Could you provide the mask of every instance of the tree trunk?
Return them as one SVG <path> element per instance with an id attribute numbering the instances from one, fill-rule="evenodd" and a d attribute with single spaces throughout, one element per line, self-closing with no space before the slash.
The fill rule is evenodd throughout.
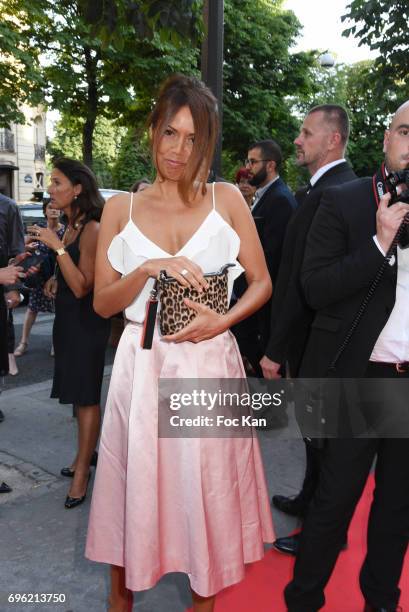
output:
<path id="1" fill-rule="evenodd" d="M 92 169 L 93 163 L 93 137 L 98 109 L 97 65 L 99 57 L 99 53 L 92 54 L 90 49 L 87 45 L 84 49 L 87 89 L 87 115 L 82 132 L 82 144 L 83 162 Z"/>
<path id="2" fill-rule="evenodd" d="M 95 120 L 87 118 L 84 124 L 82 131 L 82 149 L 83 161 L 85 165 L 92 169 L 93 163 L 93 134 L 95 126 Z"/>
<path id="3" fill-rule="evenodd" d="M 201 66 L 202 79 L 211 90 L 218 100 L 219 118 L 219 130 L 214 157 L 212 165 L 212 180 L 217 176 L 221 176 L 222 172 L 222 119 L 223 97 L 223 58 L 224 24 L 224 0 L 204 0 L 203 17 L 205 28 L 205 36 L 202 43 Z"/>

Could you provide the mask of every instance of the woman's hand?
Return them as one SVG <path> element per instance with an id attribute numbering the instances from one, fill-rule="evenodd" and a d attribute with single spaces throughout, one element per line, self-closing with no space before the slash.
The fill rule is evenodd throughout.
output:
<path id="1" fill-rule="evenodd" d="M 48 279 L 44 285 L 43 293 L 47 298 L 54 299 L 56 296 L 58 284 L 58 282 L 55 276 L 53 276 Z"/>
<path id="2" fill-rule="evenodd" d="M 27 227 L 27 230 L 33 239 L 41 242 L 51 249 L 55 251 L 58 249 L 65 247 L 63 243 L 59 238 L 56 232 L 46 227 L 46 228 L 35 225 Z"/>
<path id="3" fill-rule="evenodd" d="M 186 305 L 197 312 L 197 317 L 182 330 L 174 334 L 163 336 L 163 340 L 176 343 L 187 341 L 197 343 L 214 337 L 227 330 L 229 326 L 225 315 L 220 315 L 208 307 L 200 303 L 184 298 Z"/>
<path id="4" fill-rule="evenodd" d="M 25 273 L 22 267 L 13 265 L 8 266 L 0 269 L 0 285 L 14 285 L 19 282 L 20 278 L 25 277 Z"/>
<path id="5" fill-rule="evenodd" d="M 157 278 L 161 270 L 165 270 L 167 275 L 175 278 L 180 285 L 187 287 L 192 286 L 200 292 L 208 288 L 208 284 L 204 278 L 202 268 L 187 258 L 182 256 L 169 258 L 153 259 L 148 260 L 141 266 L 150 277 Z"/>

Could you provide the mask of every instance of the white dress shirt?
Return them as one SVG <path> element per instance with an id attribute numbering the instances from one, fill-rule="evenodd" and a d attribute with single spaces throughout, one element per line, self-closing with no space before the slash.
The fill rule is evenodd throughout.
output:
<path id="1" fill-rule="evenodd" d="M 398 245 L 397 250 L 397 272 L 396 301 L 388 320 L 377 340 L 369 361 L 393 363 L 397 363 L 409 361 L 409 248 L 401 249 Z"/>
<path id="2" fill-rule="evenodd" d="M 317 181 L 330 169 L 346 161 L 344 158 L 342 158 L 329 163 L 319 168 L 315 173 L 310 179 L 310 186 L 314 186 Z"/>

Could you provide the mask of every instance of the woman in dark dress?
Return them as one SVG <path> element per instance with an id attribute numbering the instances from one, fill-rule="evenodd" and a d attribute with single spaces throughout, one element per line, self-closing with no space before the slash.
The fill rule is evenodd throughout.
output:
<path id="1" fill-rule="evenodd" d="M 88 484 L 90 462 L 97 443 L 100 427 L 100 398 L 106 345 L 109 337 L 110 321 L 96 314 L 93 307 L 94 266 L 99 223 L 104 201 L 98 190 L 95 177 L 89 168 L 77 161 L 63 158 L 54 162 L 49 189 L 52 207 L 62 211 L 66 218 L 66 230 L 62 241 L 52 229 L 34 226 L 29 229 L 38 239 L 56 252 L 56 274 L 47 281 L 44 290 L 46 297 L 55 298 L 55 318 L 53 330 L 53 338 L 55 354 L 55 368 L 51 397 L 59 398 L 60 403 L 74 404 L 77 408 L 78 436 L 78 449 L 76 457 L 70 467 L 62 470 L 63 475 L 74 476 L 65 503 L 65 508 L 73 508 L 84 501 Z"/>

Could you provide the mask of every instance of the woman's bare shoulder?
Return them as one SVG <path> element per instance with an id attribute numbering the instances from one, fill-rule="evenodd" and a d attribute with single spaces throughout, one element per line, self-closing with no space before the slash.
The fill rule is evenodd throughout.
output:
<path id="1" fill-rule="evenodd" d="M 104 206 L 102 218 L 105 222 L 113 225 L 122 230 L 129 218 L 131 198 L 131 194 L 127 193 L 122 193 L 111 197 L 106 202 Z"/>
<path id="2" fill-rule="evenodd" d="M 130 203 L 132 194 L 128 193 L 121 193 L 113 196 L 109 198 L 106 202 L 104 206 L 104 211 L 112 212 L 111 211 L 119 213 L 125 210 L 129 211 Z"/>
<path id="3" fill-rule="evenodd" d="M 92 245 L 96 242 L 98 236 L 100 224 L 97 220 L 89 220 L 84 226 L 80 234 L 80 242 L 81 248 Z"/>
<path id="4" fill-rule="evenodd" d="M 89 234 L 97 233 L 99 230 L 99 225 L 100 225 L 99 221 L 95 220 L 88 220 L 90 221 L 86 222 L 81 233 L 83 237 Z"/>
<path id="5" fill-rule="evenodd" d="M 214 184 L 215 204 L 217 210 L 230 220 L 231 223 L 239 211 L 248 214 L 248 207 L 239 189 L 233 184 L 225 182 L 218 182 Z"/>

